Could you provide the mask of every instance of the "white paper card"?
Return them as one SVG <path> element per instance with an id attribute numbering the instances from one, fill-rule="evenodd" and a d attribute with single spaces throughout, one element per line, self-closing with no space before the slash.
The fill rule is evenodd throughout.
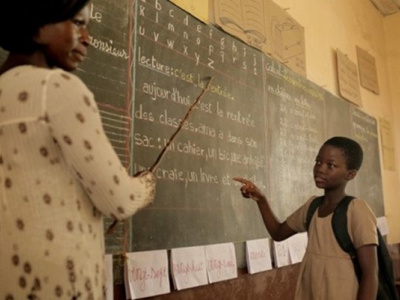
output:
<path id="1" fill-rule="evenodd" d="M 265 239 L 261 239 L 246 241 L 246 257 L 248 272 L 252 274 L 272 269 L 271 256 L 269 244 L 269 241 L 266 237 Z"/>
<path id="2" fill-rule="evenodd" d="M 155 251 L 148 251 L 127 253 L 127 261 L 125 267 L 125 282 L 127 295 L 127 299 L 135 299 L 169 293 L 170 291 L 169 276 L 167 250 L 157 250 Z"/>
<path id="3" fill-rule="evenodd" d="M 287 240 L 286 240 L 279 242 L 273 241 L 274 253 L 274 258 L 276 267 L 281 267 L 285 266 L 290 265 L 291 261 L 290 260 L 289 249 Z"/>
<path id="4" fill-rule="evenodd" d="M 226 244 L 209 245 L 205 247 L 206 252 L 207 266 L 207 272 L 210 283 L 236 278 L 237 276 L 237 271 L 236 256 L 234 247 L 233 243 L 224 243 Z"/>
<path id="5" fill-rule="evenodd" d="M 389 229 L 387 221 L 387 218 L 384 216 L 377 218 L 377 227 L 378 227 L 380 232 L 382 236 L 389 234 Z"/>
<path id="6" fill-rule="evenodd" d="M 113 290 L 113 264 L 113 257 L 111 254 L 107 254 L 106 256 L 105 254 L 105 290 L 106 300 L 112 300 L 114 299 Z"/>
<path id="7" fill-rule="evenodd" d="M 306 232 L 302 232 L 304 233 L 299 233 L 294 235 L 287 240 L 289 249 L 290 260 L 293 264 L 301 262 L 304 256 L 306 250 L 308 238 Z"/>
<path id="8" fill-rule="evenodd" d="M 176 248 L 171 250 L 171 270 L 173 281 L 175 288 L 179 290 L 203 285 L 208 284 L 207 272 L 206 267 L 205 246 L 196 247 Z"/>

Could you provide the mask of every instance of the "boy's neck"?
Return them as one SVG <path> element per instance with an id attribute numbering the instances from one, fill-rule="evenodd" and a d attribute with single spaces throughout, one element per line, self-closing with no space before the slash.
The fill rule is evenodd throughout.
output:
<path id="1" fill-rule="evenodd" d="M 338 190 L 325 190 L 324 197 L 323 205 L 331 206 L 335 206 L 346 196 L 345 189 L 342 189 Z"/>

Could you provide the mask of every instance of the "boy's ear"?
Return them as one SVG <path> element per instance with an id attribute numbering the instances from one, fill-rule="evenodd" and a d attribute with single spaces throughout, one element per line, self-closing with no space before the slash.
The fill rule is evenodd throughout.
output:
<path id="1" fill-rule="evenodd" d="M 355 178 L 357 174 L 358 171 L 355 169 L 353 170 L 348 170 L 347 174 L 346 179 L 349 181 Z"/>

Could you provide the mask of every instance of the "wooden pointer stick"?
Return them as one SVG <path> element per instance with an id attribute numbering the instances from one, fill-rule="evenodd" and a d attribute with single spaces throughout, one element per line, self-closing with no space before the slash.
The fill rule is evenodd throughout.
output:
<path id="1" fill-rule="evenodd" d="M 209 87 L 212 80 L 212 77 L 208 77 L 208 82 L 207 84 L 203 89 L 201 93 L 189 108 L 184 117 L 181 121 L 177 129 L 170 138 L 158 156 L 156 160 L 149 170 L 152 172 L 154 171 L 164 155 L 165 154 L 168 147 L 172 142 L 175 137 L 182 128 L 184 123 L 187 119 L 188 118 L 190 113 L 200 100 L 201 98 Z M 112 233 L 118 222 L 116 218 L 112 224 L 111 224 L 107 230 L 107 234 L 108 234 Z"/>
<path id="2" fill-rule="evenodd" d="M 172 142 L 175 137 L 179 132 L 182 128 L 189 115 L 193 109 L 200 100 L 203 95 L 208 88 L 212 80 L 212 77 L 208 77 L 208 82 L 206 86 L 203 89 L 201 93 L 189 108 L 184 117 L 181 121 L 177 129 L 170 138 L 162 150 L 154 163 L 149 170 L 152 172 L 154 171 L 164 155 L 165 154 L 167 149 Z"/>

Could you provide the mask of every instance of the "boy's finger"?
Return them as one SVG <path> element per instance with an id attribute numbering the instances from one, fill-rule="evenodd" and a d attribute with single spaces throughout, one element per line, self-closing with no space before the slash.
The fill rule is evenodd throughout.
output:
<path id="1" fill-rule="evenodd" d="M 245 179 L 241 177 L 233 177 L 232 179 L 235 181 L 242 182 L 240 183 L 246 184 L 248 181 Z"/>

